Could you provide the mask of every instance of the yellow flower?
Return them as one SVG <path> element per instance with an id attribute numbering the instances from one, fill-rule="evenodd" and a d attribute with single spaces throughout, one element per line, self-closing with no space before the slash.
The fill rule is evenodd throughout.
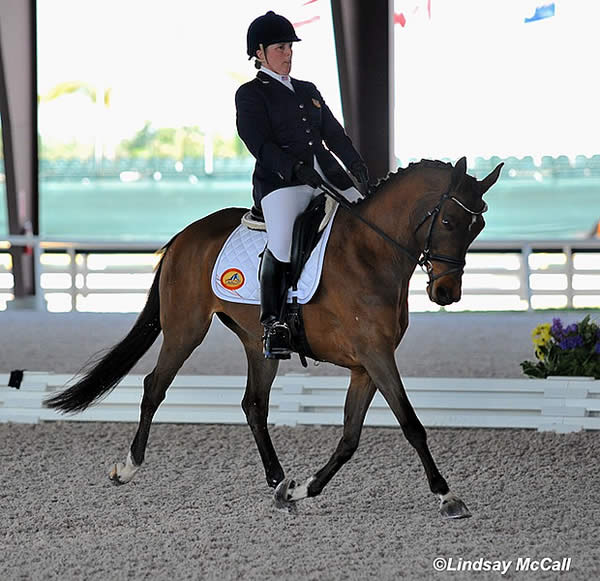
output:
<path id="1" fill-rule="evenodd" d="M 551 326 L 549 323 L 538 325 L 531 333 L 533 343 L 536 348 L 535 351 L 536 355 L 540 360 L 544 360 L 544 356 L 539 347 L 543 347 L 549 343 L 551 339 L 551 332 L 550 334 Z"/>
<path id="2" fill-rule="evenodd" d="M 550 331 L 551 325 L 547 323 L 538 325 L 531 333 L 532 339 L 535 346 L 544 346 L 550 341 L 551 337 Z"/>

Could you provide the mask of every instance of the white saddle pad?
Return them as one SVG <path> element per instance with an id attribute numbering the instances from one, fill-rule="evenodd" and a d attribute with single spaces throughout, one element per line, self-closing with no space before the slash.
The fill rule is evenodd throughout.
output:
<path id="1" fill-rule="evenodd" d="M 232 302 L 251 304 L 260 304 L 260 285 L 258 275 L 259 255 L 265 248 L 267 241 L 266 232 L 253 230 L 240 224 L 231 234 L 221 249 L 213 270 L 211 282 L 213 291 L 217 297 Z M 304 268 L 299 281 L 296 296 L 299 304 L 306 304 L 311 300 L 319 285 L 327 243 L 335 216 L 335 213 L 323 232 L 319 242 L 312 252 Z M 288 303 L 293 298 L 294 294 L 291 288 L 288 295 Z"/>

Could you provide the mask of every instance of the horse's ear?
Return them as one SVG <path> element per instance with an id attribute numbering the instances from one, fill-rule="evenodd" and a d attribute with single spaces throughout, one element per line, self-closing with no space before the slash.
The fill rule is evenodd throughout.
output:
<path id="1" fill-rule="evenodd" d="M 462 156 L 456 163 L 452 171 L 451 180 L 451 189 L 455 189 L 466 175 L 467 163 L 466 157 Z"/>
<path id="2" fill-rule="evenodd" d="M 505 162 L 501 162 L 489 175 L 479 182 L 479 186 L 480 192 L 482 196 L 494 185 L 498 178 L 501 170 Z"/>

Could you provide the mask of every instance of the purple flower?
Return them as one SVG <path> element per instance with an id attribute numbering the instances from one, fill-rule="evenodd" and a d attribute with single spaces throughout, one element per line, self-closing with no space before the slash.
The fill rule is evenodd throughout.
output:
<path id="1" fill-rule="evenodd" d="M 574 323 L 570 325 L 566 327 L 567 328 L 563 331 L 567 334 L 576 333 L 578 329 L 578 325 L 575 323 Z"/>
<path id="2" fill-rule="evenodd" d="M 563 328 L 561 320 L 558 318 L 553 318 L 553 322 L 551 328 L 551 335 L 555 338 L 560 340 L 562 338 L 563 334 Z"/>
<path id="3" fill-rule="evenodd" d="M 564 338 L 560 341 L 558 345 L 561 350 L 565 350 L 574 349 L 583 345 L 584 342 L 582 337 L 579 335 L 572 336 L 568 336 Z"/>

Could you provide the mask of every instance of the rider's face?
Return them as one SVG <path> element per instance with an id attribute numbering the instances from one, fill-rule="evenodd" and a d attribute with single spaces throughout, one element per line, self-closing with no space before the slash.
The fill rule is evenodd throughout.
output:
<path id="1" fill-rule="evenodd" d="M 292 42 L 269 44 L 264 51 L 259 49 L 257 52 L 257 56 L 262 65 L 281 75 L 287 75 L 290 73 L 292 64 Z"/>

